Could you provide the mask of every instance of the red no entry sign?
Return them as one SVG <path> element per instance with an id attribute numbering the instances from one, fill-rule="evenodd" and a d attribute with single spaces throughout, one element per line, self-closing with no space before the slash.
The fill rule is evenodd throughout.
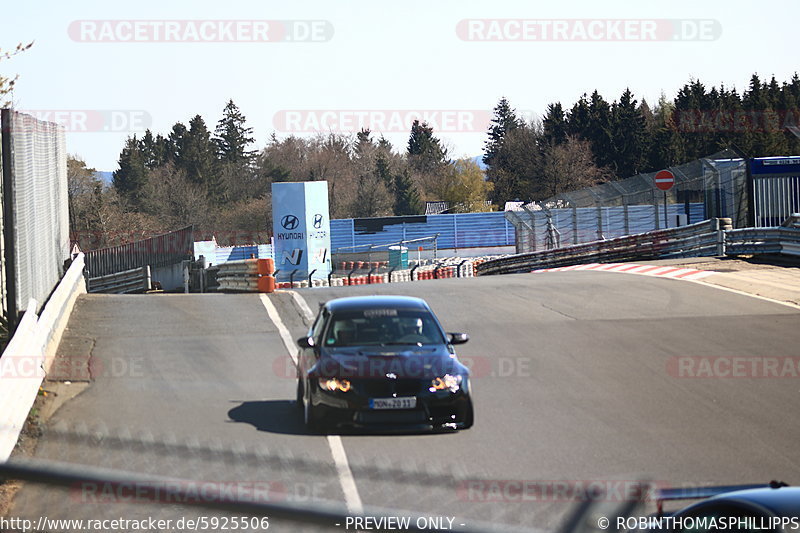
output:
<path id="1" fill-rule="evenodd" d="M 654 182 L 657 188 L 663 191 L 666 191 L 672 188 L 675 182 L 674 174 L 668 170 L 661 170 L 656 174 L 654 178 Z"/>

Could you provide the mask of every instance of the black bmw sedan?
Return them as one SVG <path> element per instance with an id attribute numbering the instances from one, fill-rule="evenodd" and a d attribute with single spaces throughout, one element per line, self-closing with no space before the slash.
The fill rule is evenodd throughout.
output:
<path id="1" fill-rule="evenodd" d="M 366 296 L 334 299 L 323 305 L 307 335 L 299 339 L 297 403 L 303 410 L 305 423 L 310 430 L 323 430 L 349 427 L 409 431 L 467 429 L 473 425 L 473 417 L 468 368 L 458 361 L 453 345 L 466 343 L 469 337 L 463 333 L 446 333 L 426 302 L 418 298 L 395 296 Z"/>

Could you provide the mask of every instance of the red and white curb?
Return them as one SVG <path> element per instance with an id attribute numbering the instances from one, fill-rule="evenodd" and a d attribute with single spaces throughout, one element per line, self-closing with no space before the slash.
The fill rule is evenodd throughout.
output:
<path id="1" fill-rule="evenodd" d="M 572 265 L 572 266 L 533 270 L 532 273 L 558 272 L 564 271 L 587 270 L 628 273 L 652 276 L 656 276 L 677 279 L 698 280 L 717 273 L 714 271 L 708 271 L 667 266 L 651 265 L 643 265 L 628 263 L 614 263 L 610 264 L 600 263 L 592 263 L 590 264 Z"/>

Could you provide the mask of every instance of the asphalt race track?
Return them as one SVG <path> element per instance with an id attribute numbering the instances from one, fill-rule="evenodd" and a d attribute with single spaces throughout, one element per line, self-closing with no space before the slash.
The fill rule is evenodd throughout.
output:
<path id="1" fill-rule="evenodd" d="M 309 308 L 336 296 L 379 293 L 420 296 L 429 302 L 448 331 L 466 331 L 472 339 L 457 351 L 473 370 L 475 428 L 459 433 L 427 435 L 340 435 L 347 462 L 362 506 L 404 509 L 431 516 L 456 517 L 456 525 L 476 520 L 538 528 L 553 528 L 569 505 L 569 493 L 550 493 L 548 487 L 599 481 L 613 489 L 644 477 L 660 484 L 725 484 L 767 482 L 773 478 L 800 484 L 800 426 L 794 423 L 800 377 L 732 377 L 732 365 L 708 367 L 709 361 L 739 361 L 757 356 L 781 358 L 800 356 L 800 313 L 796 309 L 686 281 L 596 272 L 566 272 L 543 275 L 516 275 L 296 291 Z M 289 354 L 259 295 L 209 295 L 83 296 L 75 306 L 63 350 L 91 350 L 94 381 L 86 391 L 63 406 L 52 418 L 36 452 L 40 458 L 199 481 L 224 481 L 246 487 L 266 484 L 277 498 L 307 504 L 320 499 L 353 504 L 332 456 L 332 439 L 307 433 L 293 404 L 296 384 Z M 180 507 L 92 499 L 99 494 L 82 486 L 66 493 L 29 485 L 18 494 L 12 516 L 84 517 L 157 515 L 172 518 L 186 514 Z M 293 339 L 307 330 L 302 307 L 289 292 L 268 295 Z M 510 491 L 521 483 L 543 487 L 540 492 Z M 296 530 L 296 526 L 274 523 L 273 530 Z"/>

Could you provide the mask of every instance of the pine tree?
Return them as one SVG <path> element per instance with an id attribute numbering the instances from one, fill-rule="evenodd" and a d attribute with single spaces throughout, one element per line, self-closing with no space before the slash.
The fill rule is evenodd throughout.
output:
<path id="1" fill-rule="evenodd" d="M 382 151 L 379 150 L 375 158 L 375 168 L 374 172 L 376 176 L 382 180 L 389 190 L 392 190 L 394 186 L 390 164 L 386 154 Z"/>
<path id="2" fill-rule="evenodd" d="M 223 116 L 217 124 L 213 141 L 216 147 L 217 160 L 225 164 L 232 164 L 240 168 L 248 167 L 252 162 L 255 152 L 247 149 L 254 141 L 252 128 L 245 126 L 246 118 L 232 100 L 228 101 L 223 111 Z"/>
<path id="3" fill-rule="evenodd" d="M 613 106 L 613 121 L 612 132 L 614 147 L 614 163 L 617 169 L 617 175 L 623 179 L 640 173 L 645 163 L 645 157 L 647 151 L 645 121 L 630 89 L 626 89 L 621 96 L 619 102 Z"/>
<path id="4" fill-rule="evenodd" d="M 188 131 L 184 124 L 180 122 L 176 122 L 173 126 L 171 131 L 168 136 L 167 141 L 167 161 L 172 163 L 177 167 L 181 166 L 182 155 L 185 149 L 186 138 Z"/>
<path id="5" fill-rule="evenodd" d="M 118 164 L 119 168 L 113 173 L 113 185 L 117 191 L 134 205 L 138 207 L 141 203 L 144 193 L 144 189 L 147 182 L 147 173 L 146 162 L 141 150 L 139 141 L 135 134 L 126 140 L 125 146 L 121 152 L 119 157 Z"/>
<path id="6" fill-rule="evenodd" d="M 420 120 L 414 120 L 411 129 L 408 143 L 407 152 L 409 163 L 414 171 L 421 173 L 434 173 L 447 163 L 447 151 L 442 147 L 439 139 L 434 136 L 433 129 L 425 122 L 420 123 Z"/>
<path id="7" fill-rule="evenodd" d="M 182 146 L 176 168 L 185 172 L 187 179 L 191 182 L 205 187 L 209 198 L 216 200 L 224 198 L 224 185 L 219 177 L 216 167 L 215 146 L 203 119 L 199 114 L 190 120 L 189 129 L 183 139 Z"/>
<path id="8" fill-rule="evenodd" d="M 546 114 L 542 122 L 543 127 L 544 141 L 549 144 L 556 145 L 564 143 L 567 138 L 567 125 L 564 111 L 560 102 L 548 105 Z"/>
<path id="9" fill-rule="evenodd" d="M 617 172 L 613 155 L 612 120 L 611 108 L 607 101 L 595 90 L 592 94 L 589 101 L 589 113 L 590 121 L 584 138 L 591 143 L 593 155 L 596 162 L 599 167 L 609 167 L 615 173 Z"/>
<path id="10" fill-rule="evenodd" d="M 404 170 L 396 175 L 394 187 L 395 193 L 395 199 L 394 212 L 396 216 L 411 215 L 415 215 L 421 213 L 421 203 L 419 194 L 407 170 Z"/>
<path id="11" fill-rule="evenodd" d="M 140 142 L 140 146 L 145 160 L 146 167 L 151 170 L 164 165 L 167 161 L 168 155 L 168 148 L 166 139 L 160 133 L 154 137 L 151 131 L 148 128 Z"/>
<path id="12" fill-rule="evenodd" d="M 567 131 L 569 135 L 575 136 L 589 141 L 589 133 L 591 125 L 591 115 L 587 96 L 585 92 L 573 106 L 567 115 Z"/>
<path id="13" fill-rule="evenodd" d="M 501 204 L 506 201 L 516 198 L 521 192 L 522 185 L 518 169 L 513 167 L 510 161 L 514 155 L 507 145 L 510 136 L 527 126 L 516 116 L 516 112 L 505 97 L 502 97 L 493 110 L 493 117 L 488 130 L 488 138 L 485 142 L 483 161 L 487 166 L 486 177 L 493 184 L 490 196 L 491 201 L 496 204 Z"/>
<path id="14" fill-rule="evenodd" d="M 505 97 L 502 97 L 493 111 L 493 117 L 489 127 L 488 138 L 485 142 L 483 161 L 489 168 L 496 167 L 495 159 L 503 144 L 506 134 L 520 126 L 521 122 L 516 116 L 516 112 Z"/>
<path id="15" fill-rule="evenodd" d="M 675 105 L 668 100 L 663 93 L 653 113 L 654 123 L 650 133 L 651 143 L 647 155 L 647 168 L 652 169 L 662 169 L 685 161 L 681 137 L 674 120 Z"/>
<path id="16" fill-rule="evenodd" d="M 354 153 L 357 158 L 362 158 L 369 155 L 374 147 L 371 137 L 371 131 L 363 127 L 356 135 L 356 142 L 354 148 Z"/>

